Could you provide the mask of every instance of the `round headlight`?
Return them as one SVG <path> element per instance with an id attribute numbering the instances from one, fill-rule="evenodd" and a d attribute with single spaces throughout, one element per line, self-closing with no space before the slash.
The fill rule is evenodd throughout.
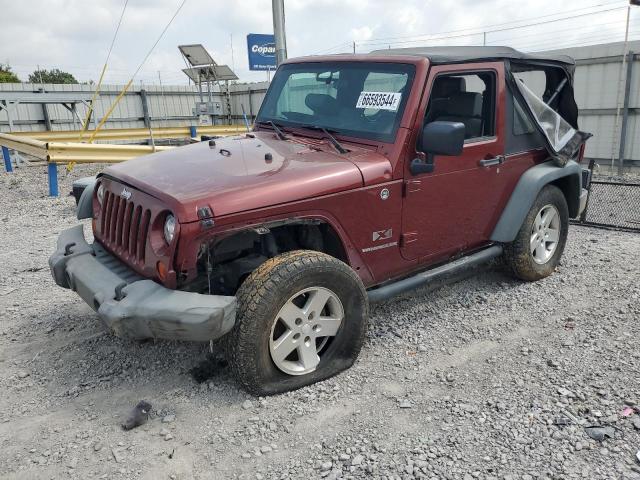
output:
<path id="1" fill-rule="evenodd" d="M 165 220 L 164 227 L 164 237 L 167 244 L 171 244 L 174 238 L 175 233 L 176 221 L 174 215 L 168 214 Z"/>
<path id="2" fill-rule="evenodd" d="M 101 184 L 98 186 L 97 193 L 97 199 L 100 205 L 102 206 L 104 197 L 104 189 L 103 184 Z"/>

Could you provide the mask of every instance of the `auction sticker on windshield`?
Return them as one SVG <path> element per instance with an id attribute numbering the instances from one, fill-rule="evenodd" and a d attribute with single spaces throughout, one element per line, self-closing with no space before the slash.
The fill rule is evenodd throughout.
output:
<path id="1" fill-rule="evenodd" d="M 368 92 L 362 91 L 357 101 L 356 108 L 361 109 L 377 109 L 382 110 L 397 111 L 399 106 L 402 94 L 398 92 Z"/>

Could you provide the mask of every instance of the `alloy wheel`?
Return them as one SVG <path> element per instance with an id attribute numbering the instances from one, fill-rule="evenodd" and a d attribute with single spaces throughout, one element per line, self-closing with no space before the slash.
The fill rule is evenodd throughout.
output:
<path id="1" fill-rule="evenodd" d="M 558 209 L 552 204 L 543 206 L 537 214 L 534 221 L 531 233 L 530 244 L 530 250 L 534 261 L 538 264 L 544 264 L 548 262 L 554 254 L 557 248 L 560 237 L 561 221 Z"/>
<path id="2" fill-rule="evenodd" d="M 292 296 L 283 306 L 278 313 L 272 326 L 269 341 L 270 354 L 275 365 L 283 372 L 292 375 L 303 375 L 314 371 L 320 362 L 321 357 L 331 341 L 338 333 L 344 319 L 344 308 L 338 296 L 330 290 L 322 287 L 311 287 L 303 290 Z"/>

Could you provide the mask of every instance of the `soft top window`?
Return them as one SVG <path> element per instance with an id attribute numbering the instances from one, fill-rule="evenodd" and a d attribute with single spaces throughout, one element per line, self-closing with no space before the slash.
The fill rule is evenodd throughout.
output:
<path id="1" fill-rule="evenodd" d="M 539 97 L 526 85 L 522 79 L 514 79 L 515 84 L 527 108 L 529 117 L 533 120 L 537 129 L 544 137 L 548 152 L 558 162 L 563 165 L 576 156 L 580 147 L 592 134 L 579 131 L 575 128 L 557 111 L 552 108 L 555 99 L 558 98 L 563 89 L 570 87 L 569 79 L 566 78 L 557 83 L 555 91 L 550 92 L 548 87 L 544 94 L 544 99 Z M 563 111 L 558 107 L 559 112 Z"/>

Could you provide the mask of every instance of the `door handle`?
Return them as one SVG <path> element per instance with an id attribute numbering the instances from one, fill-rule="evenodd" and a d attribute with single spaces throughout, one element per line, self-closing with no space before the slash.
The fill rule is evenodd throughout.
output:
<path id="1" fill-rule="evenodd" d="M 495 165 L 499 165 L 505 162 L 505 157 L 501 155 L 500 155 L 493 158 L 480 160 L 478 165 L 485 167 L 489 167 Z"/>

